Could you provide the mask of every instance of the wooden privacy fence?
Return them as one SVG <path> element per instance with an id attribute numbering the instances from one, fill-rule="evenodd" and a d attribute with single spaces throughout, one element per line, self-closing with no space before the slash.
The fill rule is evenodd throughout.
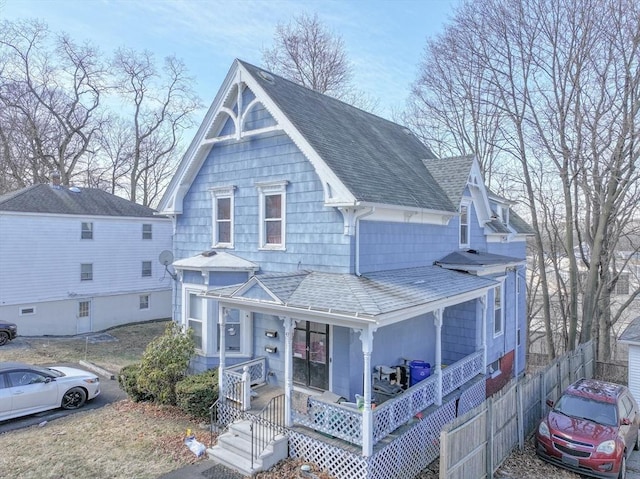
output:
<path id="1" fill-rule="evenodd" d="M 440 438 L 440 479 L 492 478 L 495 471 L 516 446 L 523 448 L 525 440 L 534 430 L 540 420 L 547 411 L 546 400 L 551 399 L 555 401 L 566 387 L 574 381 L 583 377 L 593 378 L 595 370 L 595 352 L 594 345 L 591 341 L 557 359 L 544 370 L 518 380 L 513 380 L 498 393 L 474 409 L 443 427 Z"/>

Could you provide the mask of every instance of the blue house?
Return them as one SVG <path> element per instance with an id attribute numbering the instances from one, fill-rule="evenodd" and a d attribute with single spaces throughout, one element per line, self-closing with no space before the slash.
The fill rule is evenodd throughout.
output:
<path id="1" fill-rule="evenodd" d="M 159 206 L 160 213 L 174 219 L 174 267 L 178 274 L 174 308 L 175 319 L 194 330 L 198 353 L 193 369 L 220 368 L 220 413 L 227 423 L 249 418 L 257 403 L 265 410 L 281 404 L 273 427 L 288 441 L 288 455 L 315 462 L 338 477 L 361 478 L 413 477 L 437 456 L 440 427 L 475 406 L 525 368 L 525 244 L 531 228 L 511 210 L 512 203 L 488 191 L 474 156 L 439 159 L 404 127 L 298 85 L 245 62 L 235 60 Z M 240 459 L 228 461 L 238 467 Z"/>

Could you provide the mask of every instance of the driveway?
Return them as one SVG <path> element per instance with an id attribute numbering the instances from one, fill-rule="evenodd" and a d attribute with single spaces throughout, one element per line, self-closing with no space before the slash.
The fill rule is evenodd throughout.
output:
<path id="1" fill-rule="evenodd" d="M 635 449 L 632 453 L 630 458 L 627 464 L 627 479 L 640 479 L 640 451 L 635 451 Z"/>
<path id="2" fill-rule="evenodd" d="M 82 408 L 75 410 L 71 410 L 55 409 L 20 418 L 12 419 L 4 421 L 0 421 L 0 434 L 19 429 L 44 423 L 79 412 L 100 408 L 106 405 L 126 398 L 126 394 L 120 389 L 117 380 L 113 380 L 99 371 L 89 367 L 85 364 L 76 364 L 66 363 L 61 365 L 88 370 L 93 370 L 100 378 L 100 385 L 101 393 L 95 398 L 87 402 Z"/>

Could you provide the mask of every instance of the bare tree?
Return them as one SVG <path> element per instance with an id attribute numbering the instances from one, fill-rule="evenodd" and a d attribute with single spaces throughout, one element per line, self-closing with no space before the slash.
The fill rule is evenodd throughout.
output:
<path id="1" fill-rule="evenodd" d="M 633 228 L 633 213 L 638 202 L 638 122 L 640 103 L 640 6 L 633 0 L 480 0 L 463 4 L 446 32 L 428 48 L 423 79 L 436 74 L 467 73 L 469 78 L 464 85 L 475 85 L 474 95 L 460 85 L 463 81 L 443 81 L 437 94 L 453 106 L 453 121 L 445 122 L 432 91 L 438 82 L 424 82 L 430 107 L 423 110 L 426 118 L 417 120 L 440 128 L 453 130 L 453 137 L 469 146 L 488 141 L 497 146 L 495 165 L 519 164 L 519 182 L 534 230 L 538 261 L 542 284 L 542 306 L 549 353 L 554 354 L 552 314 L 560 321 L 564 348 L 574 348 L 579 332 L 581 341 L 597 338 L 600 357 L 609 357 L 611 329 L 629 303 L 610 300 L 625 266 L 619 264 L 622 240 L 630 235 Z M 483 112 L 467 122 L 459 121 L 460 113 L 474 110 Z M 482 133 L 497 121 L 496 137 L 483 137 Z M 414 102 L 427 103 L 414 93 Z"/>
<path id="2" fill-rule="evenodd" d="M 4 21 L 0 30 L 0 102 L 3 112 L 0 116 L 0 139 L 3 143 L 3 164 L 14 176 L 17 186 L 45 180 L 53 169 L 60 173 L 62 183 L 68 185 L 75 174 L 78 162 L 90 147 L 103 122 L 100 106 L 101 96 L 105 88 L 105 69 L 102 64 L 97 50 L 88 44 L 78 45 L 65 35 L 61 35 L 52 40 L 46 26 L 33 20 L 15 23 Z"/>
<path id="3" fill-rule="evenodd" d="M 122 116 L 121 121 L 127 121 L 132 136 L 128 139 L 121 137 L 122 128 L 117 136 L 102 138 L 110 144 L 105 149 L 114 168 L 113 173 L 114 177 L 119 176 L 118 170 L 128 170 L 129 179 L 127 187 L 130 200 L 149 205 L 158 193 L 158 185 L 154 185 L 149 182 L 150 178 L 165 179 L 175 166 L 176 149 L 183 131 L 193 125 L 192 113 L 202 106 L 192 88 L 193 80 L 189 75 L 183 62 L 172 56 L 165 59 L 163 68 L 159 70 L 156 65 L 152 54 L 147 51 L 140 53 L 125 49 L 121 49 L 116 52 L 112 65 L 117 81 L 117 91 L 122 99 L 125 110 L 130 112 L 130 116 Z"/>
<path id="4" fill-rule="evenodd" d="M 375 111 L 379 101 L 353 86 L 353 68 L 348 59 L 342 37 L 333 33 L 321 22 L 315 13 L 312 17 L 304 13 L 295 17 L 287 24 L 277 24 L 273 46 L 269 49 L 264 49 L 262 53 L 264 67 L 269 70 L 299 84 L 341 100 L 368 111 Z"/>

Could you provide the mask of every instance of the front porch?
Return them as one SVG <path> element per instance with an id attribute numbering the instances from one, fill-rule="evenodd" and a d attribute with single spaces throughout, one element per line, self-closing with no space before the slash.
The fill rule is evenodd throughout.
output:
<path id="1" fill-rule="evenodd" d="M 447 423 L 484 401 L 485 387 L 483 351 L 479 351 L 439 371 L 440 378 L 434 375 L 410 387 L 401 394 L 369 410 L 373 427 L 372 451 L 368 456 L 363 454 L 366 409 L 361 410 L 350 404 L 331 402 L 323 394 L 311 395 L 294 391 L 290 396 L 280 387 L 266 384 L 266 360 L 261 358 L 227 368 L 221 373 L 226 384 L 232 385 L 217 404 L 217 415 L 224 426 L 239 420 L 252 421 L 259 425 L 265 422 L 265 412 L 276 405 L 282 411 L 269 413 L 274 431 L 287 437 L 289 445 L 289 456 L 313 462 L 338 478 L 363 479 L 411 478 L 438 457 L 440 429 Z M 290 424 L 286 425 L 286 410 L 292 411 Z M 287 396 L 292 404 L 287 407 Z M 435 391 L 441 383 L 443 389 Z"/>

